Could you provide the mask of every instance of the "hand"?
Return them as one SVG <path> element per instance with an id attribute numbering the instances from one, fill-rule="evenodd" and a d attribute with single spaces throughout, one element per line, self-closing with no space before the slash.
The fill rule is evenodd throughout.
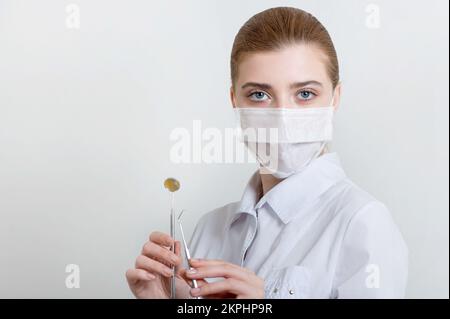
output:
<path id="1" fill-rule="evenodd" d="M 180 249 L 180 242 L 172 239 L 169 235 L 159 232 L 153 232 L 143 247 L 141 253 L 136 260 L 134 269 L 130 269 L 126 272 L 126 276 L 130 289 L 137 298 L 170 298 L 170 282 L 173 272 L 171 268 L 173 265 L 177 266 L 176 279 L 176 290 L 177 298 L 188 298 L 190 287 L 187 282 L 182 276 L 186 270 L 180 267 L 182 263 Z M 175 253 L 170 251 L 173 244 L 175 248 Z"/>
<path id="2" fill-rule="evenodd" d="M 262 299 L 265 297 L 264 290 L 264 280 L 256 275 L 253 271 L 225 261 L 219 260 L 191 259 L 190 262 L 195 271 L 185 270 L 182 275 L 187 277 L 187 279 L 198 279 L 199 288 L 190 290 L 192 296 L 203 296 L 207 298 L 226 298 L 249 299 Z M 224 277 L 224 279 L 213 283 L 208 283 L 204 278 L 213 278 L 216 277 Z"/>

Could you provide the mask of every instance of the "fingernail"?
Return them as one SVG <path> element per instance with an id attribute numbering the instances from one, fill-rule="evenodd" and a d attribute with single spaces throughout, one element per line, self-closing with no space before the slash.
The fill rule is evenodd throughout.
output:
<path id="1" fill-rule="evenodd" d="M 187 271 L 188 274 L 193 274 L 197 273 L 197 270 L 192 268 L 188 270 Z"/>
<path id="2" fill-rule="evenodd" d="M 199 259 L 192 259 L 191 257 L 190 261 L 193 262 L 198 262 L 201 260 Z"/>
<path id="3" fill-rule="evenodd" d="M 167 276 L 172 276 L 173 275 L 173 271 L 169 269 L 167 269 L 164 271 Z"/>
<path id="4" fill-rule="evenodd" d="M 192 288 L 190 291 L 191 295 L 196 296 L 194 295 L 198 295 L 200 292 L 200 288 Z"/>
<path id="5" fill-rule="evenodd" d="M 151 280 L 155 279 L 156 277 L 155 276 L 151 274 L 147 274 L 147 278 Z"/>

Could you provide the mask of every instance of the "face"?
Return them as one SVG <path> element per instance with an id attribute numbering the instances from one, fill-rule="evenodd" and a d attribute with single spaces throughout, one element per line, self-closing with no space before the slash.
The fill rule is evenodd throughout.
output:
<path id="1" fill-rule="evenodd" d="M 299 44 L 289 46 L 277 51 L 251 53 L 243 57 L 239 65 L 238 77 L 235 84 L 235 88 L 231 87 L 231 98 L 233 107 L 249 107 L 298 108 L 330 106 L 333 98 L 333 106 L 338 107 L 340 95 L 340 84 L 333 90 L 332 82 L 326 71 L 326 58 L 321 50 L 312 45 Z"/>

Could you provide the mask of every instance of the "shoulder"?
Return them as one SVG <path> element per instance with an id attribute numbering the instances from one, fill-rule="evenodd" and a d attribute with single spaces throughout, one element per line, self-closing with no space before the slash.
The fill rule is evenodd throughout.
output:
<path id="1" fill-rule="evenodd" d="M 347 188 L 343 195 L 347 200 L 345 202 L 347 206 L 353 208 L 348 210 L 348 227 L 347 231 L 357 227 L 362 227 L 369 231 L 371 229 L 376 230 L 385 230 L 383 231 L 393 230 L 397 231 L 397 228 L 391 212 L 385 204 L 363 189 L 348 179 L 346 179 Z"/>
<path id="2" fill-rule="evenodd" d="M 355 209 L 344 212 L 342 239 L 339 250 L 335 281 L 339 297 L 382 298 L 403 297 L 407 283 L 408 269 L 408 248 L 398 227 L 391 213 L 385 204 L 354 185 L 347 189 L 352 198 L 348 202 L 356 202 Z M 374 277 L 377 289 L 371 289 L 371 281 Z"/>
<path id="3" fill-rule="evenodd" d="M 347 178 L 340 183 L 339 188 L 335 193 L 334 203 L 334 215 L 339 221 L 343 236 L 344 244 L 348 244 L 354 247 L 358 245 L 364 245 L 368 248 L 372 246 L 380 247 L 387 246 L 399 252 L 403 255 L 407 255 L 407 247 L 404 241 L 401 233 L 388 207 L 382 202 Z"/>
<path id="4" fill-rule="evenodd" d="M 335 216 L 341 219 L 344 224 L 348 225 L 354 222 L 354 220 L 364 220 L 372 218 L 379 218 L 385 221 L 393 221 L 390 212 L 383 202 L 382 202 L 347 178 L 345 178 L 333 187 L 331 198 L 333 208 L 334 206 L 333 212 Z"/>
<path id="5" fill-rule="evenodd" d="M 369 202 L 356 212 L 353 215 L 348 224 L 344 237 L 344 242 L 351 242 L 354 247 L 356 242 L 359 246 L 363 246 L 370 250 L 379 250 L 385 254 L 391 254 L 391 257 L 395 259 L 407 258 L 408 252 L 408 248 L 398 227 L 389 209 L 381 201 L 374 200 Z"/>

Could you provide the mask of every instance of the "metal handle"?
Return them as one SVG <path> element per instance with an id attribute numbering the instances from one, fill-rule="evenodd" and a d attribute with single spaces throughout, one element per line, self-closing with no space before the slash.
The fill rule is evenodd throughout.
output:
<path id="1" fill-rule="evenodd" d="M 170 193 L 172 194 L 172 200 L 170 216 L 170 235 L 173 240 L 175 240 L 175 223 L 174 202 L 174 193 Z M 176 299 L 176 282 L 175 273 L 176 271 L 175 266 L 172 266 L 172 276 L 170 282 L 171 295 L 171 299 Z M 175 244 L 176 243 L 172 244 L 171 250 L 174 254 L 175 252 Z"/>

